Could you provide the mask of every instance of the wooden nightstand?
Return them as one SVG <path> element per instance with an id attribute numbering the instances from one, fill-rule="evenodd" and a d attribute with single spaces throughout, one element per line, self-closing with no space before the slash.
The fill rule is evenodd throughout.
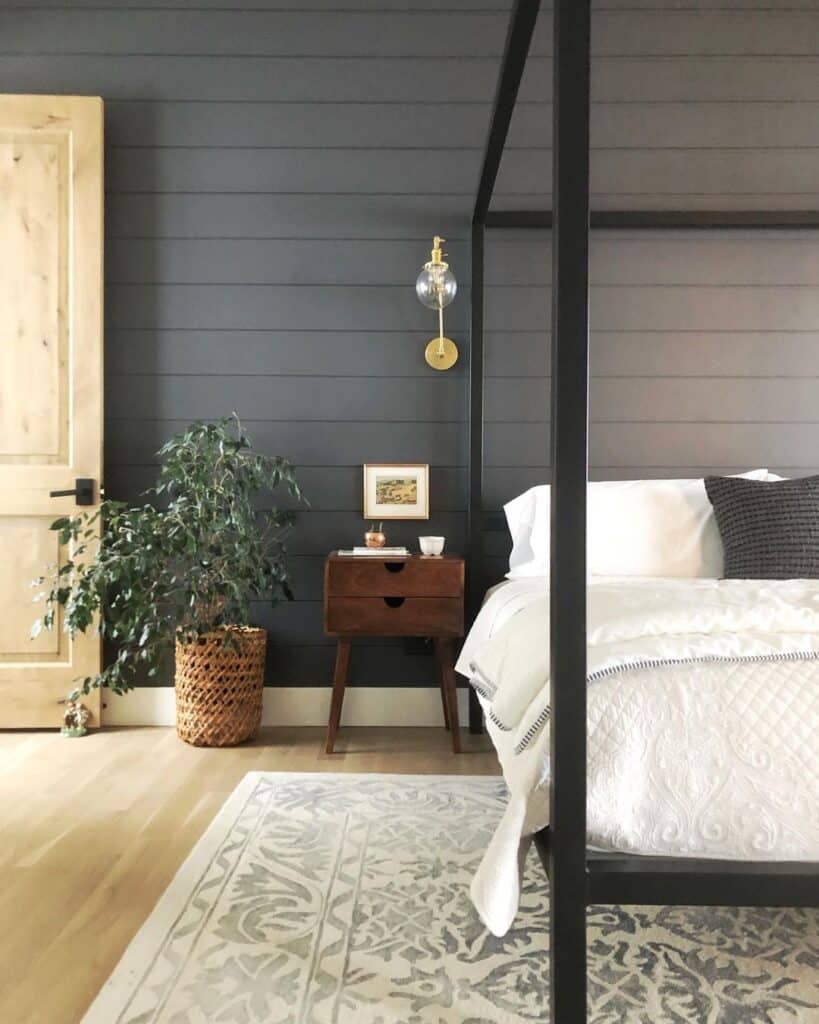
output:
<path id="1" fill-rule="evenodd" d="M 352 639 L 357 636 L 428 636 L 433 638 L 440 681 L 445 727 L 451 731 L 453 752 L 460 752 L 459 723 L 453 649 L 453 640 L 464 635 L 464 559 L 453 555 L 426 558 L 415 554 L 402 558 L 373 556 L 353 557 L 332 553 L 326 561 L 324 588 L 324 628 L 326 634 L 338 637 L 336 661 L 325 751 L 332 753 L 340 721 L 347 679 Z"/>

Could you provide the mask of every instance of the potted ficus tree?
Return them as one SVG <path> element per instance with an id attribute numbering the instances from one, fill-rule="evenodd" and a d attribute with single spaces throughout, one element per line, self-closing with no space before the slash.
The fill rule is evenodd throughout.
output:
<path id="1" fill-rule="evenodd" d="M 72 544 L 71 558 L 53 567 L 43 580 L 46 609 L 33 631 L 54 627 L 58 606 L 69 635 L 97 628 L 111 653 L 101 673 L 80 680 L 67 699 L 74 704 L 94 688 L 103 687 L 122 695 L 142 676 L 157 676 L 168 648 L 174 647 L 177 727 L 180 737 L 194 745 L 219 746 L 241 742 L 254 734 L 260 723 L 267 631 L 251 625 L 251 602 L 260 598 L 275 603 L 292 597 L 282 534 L 294 514 L 271 506 L 271 492 L 282 485 L 295 500 L 302 497 L 290 462 L 258 453 L 236 415 L 211 424 L 197 422 L 160 448 L 161 469 L 151 502 L 138 506 L 106 499 L 96 511 L 54 521 L 62 545 Z"/>

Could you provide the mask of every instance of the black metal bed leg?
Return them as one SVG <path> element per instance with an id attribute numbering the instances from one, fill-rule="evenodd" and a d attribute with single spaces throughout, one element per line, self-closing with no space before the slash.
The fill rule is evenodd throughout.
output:
<path id="1" fill-rule="evenodd" d="M 588 891 L 586 840 L 586 747 L 587 743 L 586 662 L 586 500 L 588 469 L 589 207 L 590 40 L 591 22 L 590 0 L 554 0 L 553 120 L 552 347 L 552 436 L 550 660 L 551 698 L 550 745 L 551 764 L 549 870 L 551 889 L 550 978 L 551 1024 L 584 1024 L 587 1020 L 586 910 Z"/>
<path id="2" fill-rule="evenodd" d="M 550 883 L 551 922 L 550 933 L 550 952 L 551 1024 L 584 1024 L 587 1020 L 587 962 L 586 901 L 584 888 L 578 886 L 575 873 L 561 871 L 553 862 Z"/>
<path id="3" fill-rule="evenodd" d="M 470 686 L 469 691 L 469 733 L 477 735 L 483 734 L 484 729 L 484 723 L 483 712 L 477 696 L 474 690 Z"/>

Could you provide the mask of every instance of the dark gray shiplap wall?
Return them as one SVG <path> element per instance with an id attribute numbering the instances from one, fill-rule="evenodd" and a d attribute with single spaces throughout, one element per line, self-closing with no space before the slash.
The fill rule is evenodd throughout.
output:
<path id="1" fill-rule="evenodd" d="M 239 409 L 262 448 L 292 456 L 312 502 L 292 536 L 298 601 L 274 614 L 258 612 L 273 634 L 269 682 L 310 685 L 330 680 L 332 648 L 321 634 L 321 568 L 325 551 L 360 536 L 360 464 L 365 461 L 427 461 L 431 464 L 433 519 L 423 528 L 447 534 L 453 547 L 463 544 L 466 442 L 464 366 L 440 376 L 423 364 L 423 344 L 435 326 L 413 295 L 412 283 L 434 232 L 443 234 L 463 288 L 448 317 L 448 331 L 465 349 L 468 302 L 468 223 L 507 19 L 508 0 L 344 0 L 261 0 L 235 7 L 220 0 L 63 0 L 26 0 L 0 9 L 0 90 L 102 94 L 106 101 L 107 216 L 106 353 L 107 487 L 111 495 L 130 498 L 151 481 L 156 447 L 189 419 Z M 750 255 L 749 240 L 665 240 L 608 240 L 596 258 L 594 403 L 616 422 L 594 427 L 593 458 L 598 475 L 645 475 L 764 461 L 781 466 L 811 466 L 810 399 L 816 335 L 810 241 L 770 237 L 765 244 L 775 263 Z M 797 207 L 816 206 L 819 15 L 813 5 L 704 2 L 685 9 L 673 0 L 604 0 L 595 6 L 593 172 L 596 207 Z M 490 249 L 487 463 L 487 506 L 494 507 L 545 474 L 546 238 L 493 237 Z M 535 40 L 499 181 L 496 207 L 548 207 L 550 200 L 550 18 L 546 11 Z M 355 655 L 355 682 L 416 684 L 429 681 L 430 662 L 391 643 L 371 643 Z M 420 532 L 416 523 L 390 529 L 394 540 L 411 540 Z M 500 556 L 504 539 L 491 537 L 489 550 Z"/>
<path id="2" fill-rule="evenodd" d="M 153 480 L 156 448 L 190 419 L 238 410 L 261 448 L 292 457 L 312 507 L 301 515 L 290 544 L 297 601 L 273 612 L 259 606 L 258 617 L 273 632 L 268 680 L 286 684 L 329 683 L 334 649 L 322 633 L 322 566 L 327 550 L 361 540 L 361 464 L 366 461 L 429 461 L 434 515 L 429 523 L 390 525 L 390 539 L 413 541 L 419 532 L 445 533 L 455 549 L 462 545 L 465 498 L 465 378 L 462 366 L 444 376 L 425 367 L 422 348 L 437 324 L 415 299 L 413 283 L 436 232 L 443 234 L 463 288 L 447 319 L 449 334 L 465 345 L 468 269 L 465 234 L 506 20 L 505 4 L 452 0 L 412 4 L 352 0 L 336 3 L 249 2 L 245 5 L 197 0 L 3 4 L 0 13 L 0 88 L 6 91 L 99 93 L 106 100 L 106 486 L 110 496 L 133 497 Z M 352 677 L 358 683 L 429 683 L 432 662 L 390 641 L 363 645 L 353 658 Z"/>
<path id="3" fill-rule="evenodd" d="M 819 374 L 819 235 L 811 231 L 724 231 L 604 231 L 593 235 L 591 259 L 591 414 L 590 463 L 599 477 L 628 472 L 656 475 L 761 464 L 792 474 L 816 468 L 819 437 L 816 391 Z M 492 507 L 534 482 L 547 466 L 549 388 L 548 363 L 550 244 L 548 232 L 493 232 L 488 262 L 487 431 L 487 503 Z M 521 466 L 520 473 L 499 475 L 498 469 Z"/>
<path id="4" fill-rule="evenodd" d="M 590 459 L 592 479 L 698 476 L 764 466 L 787 475 L 802 475 L 819 467 L 819 417 L 816 398 L 819 385 L 819 235 L 811 231 L 606 231 L 593 234 L 591 257 L 591 314 Z M 548 374 L 550 243 L 549 232 L 492 231 L 488 255 L 486 427 L 486 504 L 492 509 L 533 484 L 549 480 L 548 421 L 550 380 Z M 506 538 L 492 538 L 491 571 L 499 572 Z"/>
<path id="5" fill-rule="evenodd" d="M 606 232 L 595 232 L 592 243 L 590 464 L 592 479 L 692 476 L 763 466 L 791 475 L 814 471 L 819 464 L 819 416 L 815 399 L 819 382 L 819 232 Z M 819 17 L 818 4 L 604 3 L 593 16 L 592 190 L 595 209 L 816 209 L 819 205 Z M 550 278 L 550 233 L 495 231 L 488 234 L 487 275 L 486 506 L 491 509 L 550 475 L 548 446 Z M 550 132 L 528 101 L 516 112 L 494 206 L 507 209 L 550 206 Z M 487 580 L 502 574 L 509 545 L 505 534 L 487 534 Z M 538 95 L 538 61 L 528 64 L 522 94 L 527 101 Z"/>

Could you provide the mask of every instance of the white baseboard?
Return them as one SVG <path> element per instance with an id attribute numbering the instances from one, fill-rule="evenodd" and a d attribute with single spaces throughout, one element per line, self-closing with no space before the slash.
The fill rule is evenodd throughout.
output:
<path id="1" fill-rule="evenodd" d="M 346 691 L 341 725 L 352 726 L 404 726 L 411 727 L 442 726 L 443 718 L 440 692 L 438 688 L 350 687 Z M 325 726 L 329 715 L 330 691 L 328 687 L 283 687 L 264 688 L 262 724 L 268 726 Z M 121 697 L 110 694 L 105 695 L 104 726 L 173 726 L 175 722 L 175 690 L 171 687 L 144 688 L 140 687 Z M 460 689 L 458 694 L 461 725 L 467 723 L 468 709 L 467 691 Z"/>

